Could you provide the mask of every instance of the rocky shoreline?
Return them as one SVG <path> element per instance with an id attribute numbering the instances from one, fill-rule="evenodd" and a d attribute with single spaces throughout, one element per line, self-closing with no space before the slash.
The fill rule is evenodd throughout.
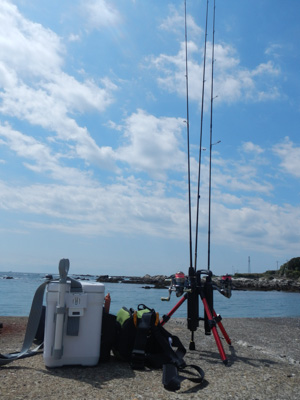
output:
<path id="1" fill-rule="evenodd" d="M 232 277 L 232 290 L 271 291 L 300 292 L 300 281 L 286 278 L 257 278 L 253 279 L 241 278 L 236 278 Z M 144 284 L 146 289 L 164 289 L 169 287 L 171 277 L 163 275 L 150 276 L 148 274 L 142 277 L 122 276 L 114 276 L 102 275 L 97 278 L 98 283 L 99 282 L 119 283 Z M 220 277 L 213 277 L 214 283 L 219 284 L 221 279 Z"/>
<path id="2" fill-rule="evenodd" d="M 300 280 L 295 280 L 283 278 L 266 279 L 262 278 L 257 279 L 235 278 L 232 279 L 233 289 L 240 290 L 268 291 L 275 291 L 296 292 L 300 292 Z"/>
<path id="3" fill-rule="evenodd" d="M 300 293 L 300 278 L 296 279 L 291 279 L 284 277 L 274 277 L 272 276 L 267 278 L 264 277 L 256 278 L 232 277 L 232 290 L 270 291 L 279 291 Z M 143 277 L 131 276 L 117 276 L 101 275 L 97 277 L 96 282 L 105 283 L 141 284 L 144 285 L 144 289 L 166 289 L 169 287 L 171 280 L 171 276 L 159 275 L 151 276 L 147 274 Z M 85 280 L 89 280 L 93 277 L 90 275 L 82 275 L 74 277 L 76 279 Z M 219 285 L 221 281 L 221 277 L 213 277 L 212 279 L 215 284 Z M 6 276 L 1 279 L 14 279 L 12 276 Z M 53 279 L 52 275 L 48 275 L 44 277 L 48 279 Z"/>

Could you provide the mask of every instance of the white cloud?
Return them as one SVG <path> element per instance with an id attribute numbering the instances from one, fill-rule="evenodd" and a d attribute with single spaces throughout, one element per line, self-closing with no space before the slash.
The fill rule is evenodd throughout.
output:
<path id="1" fill-rule="evenodd" d="M 252 70 L 242 67 L 235 50 L 232 46 L 224 44 L 215 44 L 214 90 L 214 94 L 218 96 L 217 102 L 233 102 L 249 100 L 257 102 L 275 99 L 279 97 L 279 91 L 273 81 L 280 74 L 280 70 L 270 61 L 266 63 L 262 63 Z M 150 61 L 153 67 L 160 71 L 161 75 L 158 79 L 158 83 L 171 93 L 175 92 L 181 97 L 185 95 L 185 44 L 181 43 L 179 51 L 176 56 L 161 54 L 157 57 L 152 57 Z M 202 53 L 194 42 L 188 41 L 189 96 L 190 100 L 197 101 L 200 105 L 202 89 L 202 81 L 198 78 L 202 76 L 203 66 L 196 61 L 195 57 Z M 211 58 L 212 45 L 209 41 L 207 44 L 206 77 L 206 92 L 208 92 L 205 98 L 207 104 L 210 96 Z"/>
<path id="2" fill-rule="evenodd" d="M 17 71 L 19 76 L 32 78 L 49 77 L 63 66 L 65 50 L 60 39 L 54 32 L 24 18 L 19 12 L 16 6 L 11 3 L 6 1 L 1 1 L 0 24 L 0 59 L 4 65 L 7 65 L 9 70 Z"/>
<path id="3" fill-rule="evenodd" d="M 278 57 L 280 56 L 281 51 L 283 47 L 282 45 L 277 43 L 273 43 L 265 50 L 265 54 L 269 56 Z"/>
<path id="4" fill-rule="evenodd" d="M 167 195 L 167 186 L 150 181 L 146 182 L 130 177 L 109 185 L 92 184 L 88 185 L 67 183 L 63 186 L 55 184 L 47 185 L 38 184 L 27 186 L 11 186 L 0 181 L 0 200 L 1 208 L 18 214 L 32 216 L 25 221 L 20 220 L 19 224 L 23 229 L 50 230 L 84 236 L 123 234 L 128 236 L 140 234 L 166 238 L 174 238 L 183 240 L 187 239 L 187 200 Z M 212 213 L 212 239 L 214 244 L 238 246 L 239 249 L 272 253 L 275 247 L 277 252 L 284 254 L 288 251 L 297 253 L 300 237 L 299 224 L 300 208 L 288 205 L 280 206 L 267 202 L 260 198 L 248 197 L 237 197 L 227 194 L 223 191 L 220 197 L 213 195 Z M 207 212 L 200 203 L 200 229 L 205 231 L 207 222 Z M 41 219 L 36 222 L 35 215 L 40 215 Z M 193 216 L 195 211 L 193 207 Z"/>
<path id="5" fill-rule="evenodd" d="M 47 93 L 58 101 L 62 102 L 70 114 L 73 111 L 82 112 L 92 110 L 94 109 L 103 112 L 113 101 L 112 92 L 118 87 L 107 79 L 103 79 L 102 82 L 103 88 L 99 88 L 93 80 L 87 80 L 83 83 L 79 82 L 73 77 L 63 73 L 61 73 L 52 80 L 40 86 L 45 88 Z"/>
<path id="6" fill-rule="evenodd" d="M 259 198 L 249 200 L 243 199 L 244 207 L 234 208 L 227 208 L 220 204 L 213 204 L 214 215 L 213 219 L 214 223 L 213 236 L 215 241 L 229 245 L 233 244 L 249 251 L 253 250 L 270 253 L 274 253 L 275 248 L 277 253 L 284 254 L 291 252 L 297 253 L 299 248 L 300 234 L 299 226 L 298 222 L 300 217 L 300 208 L 288 205 L 280 206 L 267 202 Z"/>
<path id="7" fill-rule="evenodd" d="M 20 157 L 29 161 L 24 162 L 25 167 L 37 173 L 48 175 L 53 179 L 64 182 L 77 182 L 78 184 L 85 185 L 90 181 L 89 175 L 76 169 L 61 165 L 61 159 L 62 155 L 58 153 L 53 154 L 50 148 L 32 137 L 26 135 L 14 130 L 8 125 L 0 125 L 0 136 L 3 139 L 1 144 L 6 145 Z"/>
<path id="8" fill-rule="evenodd" d="M 146 172 L 155 177 L 164 179 L 167 170 L 181 171 L 185 168 L 186 158 L 184 153 L 181 149 L 181 132 L 184 125 L 182 119 L 162 117 L 160 118 L 148 114 L 142 110 L 138 110 L 138 112 L 133 114 L 125 120 L 125 138 L 129 141 L 117 150 L 117 155 L 119 160 L 126 161 L 132 168 Z"/>
<path id="9" fill-rule="evenodd" d="M 122 18 L 119 12 L 114 6 L 111 1 L 103 0 L 85 0 L 81 2 L 81 7 L 83 14 L 86 18 L 87 22 L 87 26 L 89 30 L 94 29 L 100 29 L 103 27 L 112 27 L 118 25 L 122 19 Z"/>
<path id="10" fill-rule="evenodd" d="M 107 186 L 96 185 L 82 186 L 80 182 L 75 184 L 67 184 L 63 186 L 54 184 L 48 185 L 39 184 L 27 186 L 11 186 L 0 181 L 0 200 L 1 208 L 22 214 L 39 215 L 44 217 L 38 222 L 22 222 L 23 228 L 51 229 L 76 235 L 108 235 L 116 233 L 124 233 L 128 235 L 146 234 L 161 237 L 184 237 L 187 229 L 181 224 L 185 217 L 186 205 L 184 201 L 173 197 L 165 198 L 164 187 L 153 182 L 144 183 L 129 176 L 129 178 Z M 53 219 L 51 223 L 47 221 L 49 217 Z"/>
<path id="11" fill-rule="evenodd" d="M 69 41 L 72 42 L 77 42 L 81 40 L 81 39 L 80 35 L 76 34 L 70 34 L 68 38 Z"/>
<path id="12" fill-rule="evenodd" d="M 157 57 L 153 57 L 149 60 L 153 66 L 160 71 L 164 75 L 157 78 L 158 83 L 167 90 L 172 93 L 176 93 L 182 97 L 185 96 L 186 90 L 186 83 L 185 76 L 186 72 L 185 55 L 185 45 L 182 41 L 180 45 L 180 50 L 176 56 L 171 56 L 162 54 Z M 189 40 L 188 45 L 189 58 L 188 59 L 188 75 L 189 81 L 194 83 L 189 85 L 189 99 L 200 102 L 201 98 L 202 83 L 199 77 L 202 76 L 202 67 L 194 61 L 193 56 L 199 54 L 199 50 L 195 43 Z"/>
<path id="13" fill-rule="evenodd" d="M 3 1 L 0 15 L 0 84 L 2 88 L 0 95 L 0 111 L 3 115 L 17 118 L 27 121 L 31 124 L 56 133 L 57 139 L 72 143 L 65 147 L 67 158 L 71 147 L 74 154 L 88 162 L 107 168 L 114 168 L 113 153 L 109 147 L 99 147 L 86 129 L 79 126 L 75 120 L 70 117 L 73 113 L 79 113 L 94 110 L 98 112 L 104 112 L 113 101 L 113 93 L 118 87 L 105 76 L 100 80 L 101 86 L 91 79 L 87 78 L 84 82 L 80 82 L 62 70 L 64 62 L 65 51 L 60 38 L 53 32 L 38 24 L 25 19 L 13 4 Z M 29 145 L 29 140 L 35 141 L 27 136 L 27 149 Z M 7 141 L 7 146 L 12 145 L 12 141 Z M 31 165 L 26 165 L 31 168 L 38 168 Z M 41 130 L 41 135 L 46 133 Z"/>
<path id="14" fill-rule="evenodd" d="M 300 147 L 295 146 L 293 142 L 287 136 L 284 141 L 284 142 L 277 144 L 273 146 L 273 152 L 281 159 L 280 166 L 288 173 L 296 178 L 300 178 Z"/>
<path id="15" fill-rule="evenodd" d="M 264 152 L 264 148 L 263 150 L 262 147 L 253 143 L 254 142 L 244 142 L 242 146 L 243 151 L 248 152 L 246 153 L 251 153 L 260 154 Z"/>
<path id="16" fill-rule="evenodd" d="M 182 35 L 185 24 L 184 19 L 184 12 L 179 13 L 177 9 L 173 6 L 170 6 L 170 12 L 168 16 L 163 21 L 160 25 L 160 29 L 175 33 Z M 187 12 L 187 28 L 189 37 L 196 37 L 201 40 L 202 30 L 196 23 L 193 17 Z"/>
<path id="17" fill-rule="evenodd" d="M 252 196 L 268 196 L 273 193 L 274 188 L 273 184 L 266 178 L 260 169 L 261 163 L 255 158 L 254 160 L 243 157 L 242 159 L 226 159 L 222 158 L 216 152 L 212 158 L 213 178 L 212 185 L 221 193 L 220 198 L 228 193 L 238 196 L 239 198 L 245 193 Z M 209 160 L 206 156 L 202 168 L 202 179 L 204 187 L 208 186 L 208 170 Z M 194 170 L 195 164 L 191 163 Z M 195 170 L 192 176 L 196 176 Z"/>
<path id="18" fill-rule="evenodd" d="M 257 66 L 252 72 L 252 76 L 263 75 L 265 74 L 270 75 L 274 75 L 276 76 L 280 74 L 280 69 L 274 65 L 275 64 L 271 61 L 266 62 L 268 63 L 263 63 Z"/>

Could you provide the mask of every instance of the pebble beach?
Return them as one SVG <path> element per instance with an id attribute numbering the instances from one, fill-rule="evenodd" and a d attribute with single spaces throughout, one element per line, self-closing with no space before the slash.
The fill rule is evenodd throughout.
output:
<path id="1" fill-rule="evenodd" d="M 162 370 L 146 369 L 142 371 L 132 370 L 128 363 L 118 361 L 112 356 L 109 362 L 92 367 L 71 366 L 51 369 L 45 367 L 42 354 L 32 357 L 19 360 L 0 368 L 1 400 L 30 399 L 68 399 L 77 400 L 102 399 L 124 399 L 128 400 L 147 399 L 237 399 L 252 400 L 299 399 L 300 379 L 300 318 L 229 318 L 222 321 L 232 343 L 230 347 L 219 332 L 228 360 L 226 367 L 221 360 L 213 335 L 205 336 L 202 323 L 195 333 L 196 351 L 189 351 L 190 332 L 186 329 L 186 319 L 171 319 L 164 327 L 169 331 L 178 336 L 187 349 L 185 360 L 187 364 L 196 364 L 204 370 L 205 378 L 201 385 L 187 380 L 182 382 L 180 391 L 172 392 L 165 390 L 162 384 Z M 27 317 L 0 317 L 0 321 L 3 326 L 0 330 L 0 353 L 8 353 L 20 350 L 22 345 L 27 322 Z"/>

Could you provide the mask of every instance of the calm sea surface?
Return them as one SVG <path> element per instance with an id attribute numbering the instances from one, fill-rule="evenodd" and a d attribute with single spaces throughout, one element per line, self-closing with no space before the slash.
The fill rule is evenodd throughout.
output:
<path id="1" fill-rule="evenodd" d="M 227 299 L 217 292 L 215 292 L 214 299 L 214 307 L 216 312 L 220 314 L 225 318 L 244 317 L 300 317 L 300 293 L 271 292 L 237 291 L 233 291 L 231 299 Z M 0 272 L 0 316 L 28 316 L 34 294 L 38 286 L 44 282 L 44 274 L 26 273 Z M 161 290 L 151 289 L 147 290 L 142 288 L 143 285 L 129 284 L 117 284 L 107 283 L 105 286 L 105 293 L 109 292 L 112 300 L 110 312 L 115 313 L 123 306 L 136 308 L 138 304 L 143 303 L 159 312 L 161 316 L 169 312 L 179 300 L 173 292 L 170 302 L 161 302 L 160 297 L 168 295 L 168 290 L 159 289 Z M 173 316 L 186 318 L 186 303 L 184 303 L 176 312 Z M 97 277 L 89 277 L 90 282 L 94 282 Z M 203 316 L 202 308 L 200 303 L 200 316 Z M 5 279 L 7 275 L 14 279 Z"/>

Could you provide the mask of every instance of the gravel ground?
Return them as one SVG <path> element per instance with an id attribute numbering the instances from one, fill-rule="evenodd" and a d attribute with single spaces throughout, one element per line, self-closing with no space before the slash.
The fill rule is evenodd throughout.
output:
<path id="1" fill-rule="evenodd" d="M 220 334 L 228 360 L 227 367 L 222 363 L 213 335 L 205 336 L 202 324 L 195 333 L 196 351 L 187 351 L 185 358 L 186 362 L 200 366 L 205 371 L 205 380 L 201 385 L 186 380 L 182 382 L 181 389 L 175 393 L 166 391 L 162 384 L 162 370 L 133 371 L 127 363 L 123 363 L 112 357 L 110 361 L 94 367 L 66 367 L 49 369 L 44 366 L 42 354 L 37 356 L 16 361 L 0 369 L 0 395 L 2 400 L 33 399 L 68 399 L 72 400 L 95 399 L 124 399 L 128 400 L 147 399 L 223 399 L 249 399 L 254 400 L 299 399 L 300 379 L 300 318 L 266 318 L 238 319 L 223 319 L 223 324 L 233 344 L 229 346 Z M 27 321 L 26 317 L 0 317 L 3 327 L 0 331 L 0 353 L 15 352 L 21 348 Z M 178 336 L 188 350 L 190 333 L 186 328 L 186 321 L 182 319 L 171 319 L 165 326 L 167 330 Z"/>

